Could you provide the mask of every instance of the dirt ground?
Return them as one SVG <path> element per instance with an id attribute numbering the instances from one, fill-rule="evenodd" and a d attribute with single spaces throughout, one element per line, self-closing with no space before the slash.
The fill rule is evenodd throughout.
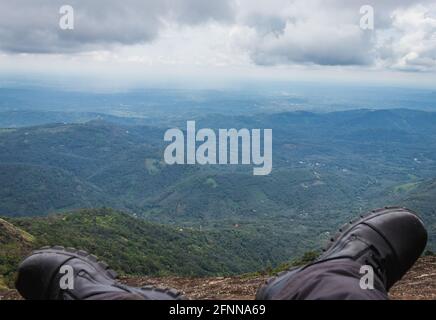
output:
<path id="1" fill-rule="evenodd" d="M 190 299 L 207 300 L 249 300 L 253 299 L 258 288 L 266 280 L 266 276 L 255 277 L 245 276 L 237 276 L 233 277 L 217 277 L 197 278 L 175 277 L 155 278 L 157 277 L 126 277 L 121 279 L 122 282 L 130 285 L 137 286 L 153 285 L 165 287 L 171 287 L 181 291 Z M 436 300 L 436 256 L 421 258 L 402 280 L 393 287 L 390 293 L 391 299 L 408 300 Z M 0 292 L 0 299 L 7 300 L 16 299 L 20 299 L 19 294 L 14 290 Z"/>

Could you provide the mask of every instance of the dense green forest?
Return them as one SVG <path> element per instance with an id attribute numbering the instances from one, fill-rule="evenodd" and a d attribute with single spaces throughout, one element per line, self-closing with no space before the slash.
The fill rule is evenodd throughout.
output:
<path id="1" fill-rule="evenodd" d="M 293 242 L 295 234 L 308 235 L 299 238 L 313 246 L 330 230 L 355 214 L 378 206 L 408 203 L 418 208 L 431 227 L 434 220 L 431 197 L 417 197 L 413 192 L 431 192 L 418 186 L 427 184 L 436 176 L 436 114 L 429 112 L 406 110 L 353 110 L 355 111 L 324 113 L 295 112 L 238 116 L 214 115 L 197 119 L 198 127 L 273 128 L 273 171 L 268 177 L 252 176 L 250 166 L 168 166 L 162 161 L 164 128 L 140 125 L 133 119 L 131 124 L 124 118 L 112 117 L 110 121 L 95 120 L 86 123 L 55 124 L 0 130 L 0 215 L 7 216 L 41 215 L 78 208 L 107 206 L 130 212 L 159 223 L 168 223 L 196 228 L 225 229 L 237 224 L 244 228 L 260 226 L 273 231 L 280 238 Z M 183 122 L 177 122 L 173 125 L 186 126 Z"/>
<path id="2" fill-rule="evenodd" d="M 189 228 L 178 228 L 151 223 L 126 213 L 104 208 L 74 211 L 65 214 L 34 218 L 9 218 L 0 220 L 0 275 L 3 275 L 5 282 L 11 285 L 19 261 L 31 250 L 48 245 L 52 246 L 57 245 L 79 248 L 97 255 L 108 262 L 114 269 L 123 274 L 158 275 L 176 275 L 194 276 L 240 274 L 277 266 L 281 262 L 289 260 L 291 253 L 288 247 L 283 243 L 277 243 L 272 237 L 269 241 L 260 234 L 235 228 L 213 232 L 193 230 Z"/>
<path id="3" fill-rule="evenodd" d="M 274 133 L 273 146 L 273 172 L 267 176 L 253 176 L 251 166 L 169 166 L 162 161 L 165 125 L 147 125 L 144 119 L 105 117 L 88 122 L 47 124 L 28 127 L 0 129 L 0 216 L 4 217 L 0 242 L 1 273 L 9 284 L 19 257 L 32 248 L 47 244 L 81 247 L 102 256 L 118 270 L 126 273 L 202 275 L 250 272 L 279 265 L 310 250 L 317 249 L 343 221 L 372 208 L 389 205 L 403 205 L 415 210 L 424 219 L 430 235 L 429 248 L 434 251 L 436 243 L 436 173 L 436 113 L 407 110 L 355 110 L 345 112 L 321 113 L 299 112 L 247 115 L 218 115 L 197 117 L 197 127 L 272 128 Z M 171 125 L 183 127 L 187 124 L 175 119 Z M 115 209 L 90 209 L 78 211 L 74 209 L 110 207 Z M 74 115 L 72 120 L 82 119 L 82 115 Z"/>

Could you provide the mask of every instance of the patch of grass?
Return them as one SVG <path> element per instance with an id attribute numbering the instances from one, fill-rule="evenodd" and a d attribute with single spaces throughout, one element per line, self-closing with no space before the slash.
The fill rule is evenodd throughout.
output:
<path id="1" fill-rule="evenodd" d="M 434 252 L 430 250 L 426 250 L 424 253 L 424 256 L 433 256 L 436 254 Z"/>
<path id="2" fill-rule="evenodd" d="M 34 242 L 35 240 L 34 236 L 33 236 L 29 233 L 21 229 L 16 227 L 10 223 L 5 220 L 0 218 L 0 222 L 1 228 L 2 229 L 7 233 L 13 235 L 19 239 L 20 238 L 25 241 L 28 242 Z"/>
<path id="3" fill-rule="evenodd" d="M 302 256 L 291 261 L 280 265 L 276 268 L 268 268 L 261 272 L 258 272 L 246 274 L 243 276 L 247 278 L 263 275 L 271 275 L 269 276 L 275 275 L 283 271 L 286 271 L 294 267 L 297 267 L 305 265 L 311 263 L 316 260 L 319 256 L 321 252 L 315 251 L 309 251 L 305 253 Z"/>
<path id="4" fill-rule="evenodd" d="M 412 183 L 407 183 L 399 185 L 394 187 L 394 192 L 396 193 L 400 193 L 409 192 L 415 189 L 416 189 L 419 184 L 418 182 L 410 182 Z"/>
<path id="5" fill-rule="evenodd" d="M 6 285 L 2 276 L 0 276 L 0 290 L 7 290 L 8 288 Z"/>
<path id="6" fill-rule="evenodd" d="M 218 186 L 217 182 L 212 178 L 208 178 L 205 182 L 206 185 L 214 189 Z"/>
<path id="7" fill-rule="evenodd" d="M 145 165 L 146 169 L 150 175 L 154 175 L 158 174 L 161 170 L 159 161 L 155 159 L 146 159 L 145 161 Z"/>

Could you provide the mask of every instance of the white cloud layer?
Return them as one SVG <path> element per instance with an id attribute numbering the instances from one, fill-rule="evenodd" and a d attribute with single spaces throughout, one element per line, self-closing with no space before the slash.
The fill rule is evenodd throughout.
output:
<path id="1" fill-rule="evenodd" d="M 381 63 L 392 68 L 407 71 L 427 71 L 436 69 L 436 4 L 429 6 L 417 5 L 404 9 L 395 10 L 392 14 L 392 26 L 387 32 L 391 35 L 381 44 L 380 55 Z"/>
<path id="2" fill-rule="evenodd" d="M 290 64 L 351 65 L 376 66 L 400 70 L 415 71 L 431 71 L 436 69 L 436 5 L 431 1 L 409 1 L 405 0 L 389 1 L 344 1 L 296 0 L 292 1 L 280 0 L 261 2 L 254 6 L 250 0 L 240 0 L 238 20 L 239 28 L 236 36 L 242 47 L 248 50 L 253 61 L 261 65 Z M 368 4 L 373 6 L 375 14 L 375 30 L 360 29 L 360 7 Z"/>
<path id="3" fill-rule="evenodd" d="M 436 3 L 428 0 L 369 0 L 365 1 L 353 0 L 225 0 L 215 1 L 193 0 L 92 0 L 68 0 L 75 10 L 75 28 L 72 32 L 59 29 L 59 7 L 64 4 L 65 0 L 0 0 L 0 50 L 4 53 L 1 57 L 24 54 L 62 55 L 75 61 L 94 59 L 100 61 L 135 63 L 139 65 L 196 66 L 229 66 L 234 67 L 251 65 L 266 66 L 288 65 L 293 66 L 356 66 L 361 68 L 423 72 L 436 71 Z M 360 6 L 370 4 L 375 9 L 375 30 L 362 30 L 359 25 L 360 17 Z"/>

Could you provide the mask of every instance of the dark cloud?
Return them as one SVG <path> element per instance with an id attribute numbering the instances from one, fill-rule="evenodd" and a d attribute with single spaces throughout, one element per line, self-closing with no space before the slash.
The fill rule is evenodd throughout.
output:
<path id="1" fill-rule="evenodd" d="M 292 64 L 307 64 L 328 65 L 332 66 L 337 65 L 367 65 L 372 63 L 373 38 L 371 33 L 364 32 L 357 26 L 349 25 L 346 27 L 334 25 L 321 26 L 307 21 L 300 21 L 302 22 L 289 23 L 279 32 L 272 32 L 263 36 L 258 35 L 252 43 L 250 48 L 251 56 L 254 62 L 261 65 Z"/>
<path id="2" fill-rule="evenodd" d="M 105 48 L 113 44 L 122 44 L 127 45 L 147 42 L 156 38 L 165 20 L 175 23 L 194 25 L 212 20 L 221 21 L 230 21 L 233 17 L 232 0 L 214 1 L 192 0 L 77 0 L 0 0 L 0 50 L 21 53 L 63 53 Z M 71 5 L 75 11 L 75 28 L 72 32 L 59 29 L 60 7 L 66 4 Z"/>

